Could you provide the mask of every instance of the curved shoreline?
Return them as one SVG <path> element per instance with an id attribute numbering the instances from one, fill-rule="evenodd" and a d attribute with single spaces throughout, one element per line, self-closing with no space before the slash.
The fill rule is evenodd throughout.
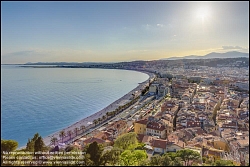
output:
<path id="1" fill-rule="evenodd" d="M 93 120 L 100 118 L 105 115 L 106 117 L 106 113 L 112 111 L 113 111 L 120 106 L 121 106 L 125 104 L 130 101 L 129 99 L 131 98 L 133 93 L 137 92 L 136 96 L 140 95 L 142 89 L 147 86 L 148 81 L 154 78 L 155 74 L 151 72 L 136 70 L 132 70 L 134 71 L 141 72 L 146 74 L 150 77 L 147 80 L 141 83 L 137 83 L 140 84 L 135 88 L 124 95 L 120 98 L 110 104 L 99 111 L 87 117 L 80 120 L 69 126 L 49 135 L 45 137 L 43 137 L 43 140 L 46 146 L 49 146 L 51 142 L 50 142 L 52 137 L 56 137 L 60 143 L 60 140 L 61 142 L 59 135 L 60 131 L 64 130 L 65 131 L 65 135 L 67 136 L 67 132 L 70 131 L 74 132 L 75 127 L 80 129 L 81 126 L 85 126 L 86 130 L 91 129 L 93 126 L 93 124 L 87 124 L 94 121 Z M 23 146 L 18 149 L 26 148 Z M 126 70 L 128 69 L 124 69 L 122 70 Z"/>

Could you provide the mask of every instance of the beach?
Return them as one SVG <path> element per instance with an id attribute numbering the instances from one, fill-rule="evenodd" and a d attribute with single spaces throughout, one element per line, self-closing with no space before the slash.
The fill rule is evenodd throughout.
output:
<path id="1" fill-rule="evenodd" d="M 75 123 L 59 131 L 47 136 L 48 137 L 44 137 L 43 140 L 46 146 L 49 146 L 51 143 L 51 139 L 52 137 L 56 137 L 60 143 L 62 141 L 59 135 L 62 130 L 64 131 L 66 136 L 67 136 L 67 132 L 70 131 L 74 132 L 75 127 L 76 128 L 80 129 L 83 126 L 85 126 L 85 130 L 91 129 L 93 126 L 93 120 L 106 116 L 106 113 L 109 112 L 113 111 L 120 106 L 121 106 L 131 101 L 132 96 L 133 98 L 133 94 L 135 95 L 134 97 L 140 96 L 141 92 L 141 90 L 148 86 L 148 81 L 152 79 L 154 76 L 154 74 L 149 72 L 142 71 L 138 71 L 145 73 L 149 75 L 149 78 L 145 81 L 141 83 L 135 88 L 117 100 L 110 104 L 106 107 L 99 111 L 83 119 L 78 121 Z M 72 135 L 72 136 L 76 137 L 73 135 Z"/>

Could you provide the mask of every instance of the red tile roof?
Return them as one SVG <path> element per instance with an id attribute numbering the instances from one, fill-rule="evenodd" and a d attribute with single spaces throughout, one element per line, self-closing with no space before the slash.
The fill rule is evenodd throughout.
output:
<path id="1" fill-rule="evenodd" d="M 143 141 L 143 143 L 147 142 L 151 142 L 152 144 L 152 142 L 154 138 L 154 137 L 146 135 L 143 137 L 142 143 Z"/>
<path id="2" fill-rule="evenodd" d="M 166 149 L 167 141 L 168 140 L 154 139 L 152 142 L 152 146 L 154 147 Z"/>
<path id="3" fill-rule="evenodd" d="M 159 123 L 155 122 L 150 122 L 147 124 L 147 128 L 161 131 L 165 130 L 167 128 L 165 126 Z"/>
<path id="4" fill-rule="evenodd" d="M 86 143 L 84 144 L 89 144 L 95 142 L 96 141 L 98 143 L 105 143 L 105 140 L 100 139 L 95 137 L 91 137 L 82 142 Z"/>
<path id="5" fill-rule="evenodd" d="M 137 123 L 146 125 L 148 121 L 147 119 L 143 119 L 141 120 L 135 121 L 135 123 Z"/>

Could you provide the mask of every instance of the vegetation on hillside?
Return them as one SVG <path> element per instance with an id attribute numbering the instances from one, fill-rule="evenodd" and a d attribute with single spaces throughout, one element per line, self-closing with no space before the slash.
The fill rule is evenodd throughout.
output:
<path id="1" fill-rule="evenodd" d="M 233 162 L 228 160 L 215 160 L 203 157 L 202 160 L 200 153 L 192 150 L 186 149 L 180 150 L 176 152 L 172 152 L 166 153 L 162 155 L 157 154 L 149 158 L 145 148 L 144 149 L 145 144 L 138 142 L 137 135 L 133 132 L 131 132 L 120 136 L 116 139 L 112 148 L 111 149 L 107 149 L 101 144 L 94 142 L 85 146 L 83 150 L 81 150 L 74 146 L 68 146 L 64 149 L 52 149 L 45 146 L 41 137 L 37 132 L 33 138 L 28 140 L 26 148 L 21 150 L 17 150 L 18 142 L 11 140 L 1 140 L 1 166 L 26 166 L 27 164 L 32 166 L 36 165 L 43 166 L 188 166 L 192 165 L 215 166 L 234 166 Z M 7 152 L 12 154 L 6 154 Z"/>

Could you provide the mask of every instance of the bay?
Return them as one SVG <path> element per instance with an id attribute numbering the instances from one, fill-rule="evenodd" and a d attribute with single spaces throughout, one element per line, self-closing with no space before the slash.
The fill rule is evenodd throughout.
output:
<path id="1" fill-rule="evenodd" d="M 74 123 L 99 111 L 124 95 L 149 78 L 148 75 L 140 72 L 124 70 L 108 69 L 66 68 L 28 68 L 6 65 L 1 65 L 1 139 L 12 139 L 18 141 L 19 147 L 26 145 L 28 138 L 32 138 L 34 134 L 38 132 L 43 138 Z"/>

